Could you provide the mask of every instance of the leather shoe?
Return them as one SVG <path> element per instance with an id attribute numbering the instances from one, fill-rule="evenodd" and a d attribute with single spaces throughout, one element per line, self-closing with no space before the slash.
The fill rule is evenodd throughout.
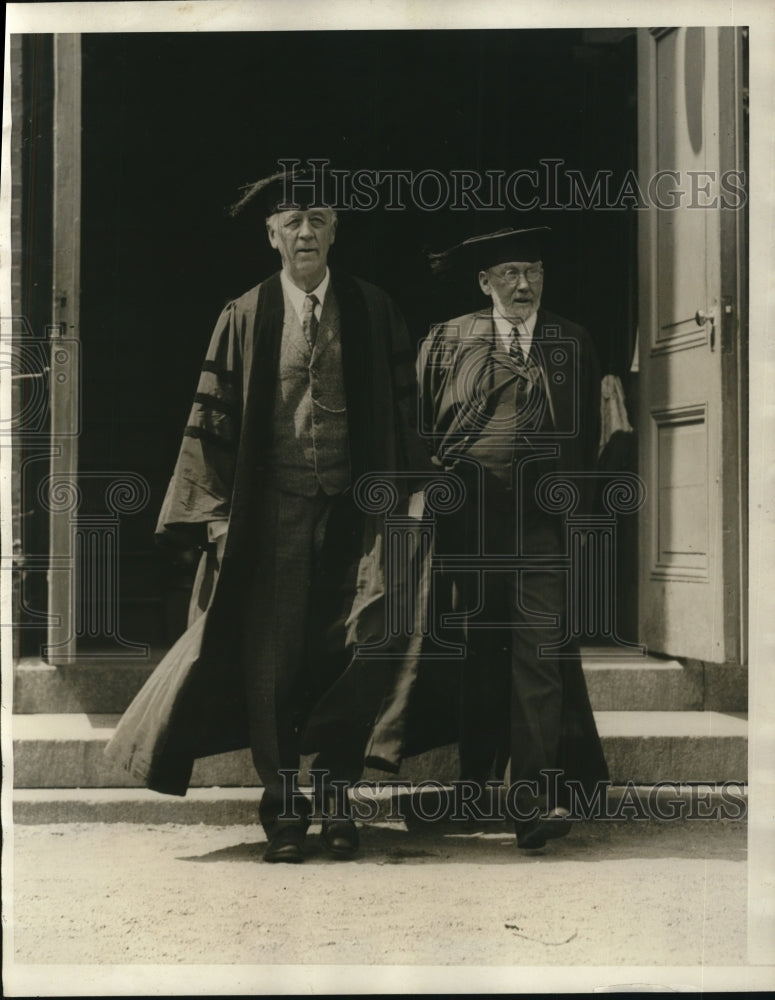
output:
<path id="1" fill-rule="evenodd" d="M 547 840 L 560 838 L 570 834 L 571 824 L 568 811 L 558 807 L 546 814 L 516 825 L 517 845 L 519 849 L 536 849 L 544 847 Z"/>
<path id="2" fill-rule="evenodd" d="M 359 845 L 359 835 L 354 821 L 350 818 L 324 819 L 321 828 L 321 839 L 326 850 L 334 857 L 340 860 L 347 860 L 352 858 L 357 852 Z"/>
<path id="3" fill-rule="evenodd" d="M 303 845 L 306 834 L 306 828 L 298 825 L 280 827 L 271 837 L 264 854 L 263 861 L 271 863 L 300 863 L 304 861 Z"/>

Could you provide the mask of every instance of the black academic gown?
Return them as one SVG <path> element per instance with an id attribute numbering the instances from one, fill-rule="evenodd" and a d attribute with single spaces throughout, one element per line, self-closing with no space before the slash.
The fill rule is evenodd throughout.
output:
<path id="1" fill-rule="evenodd" d="M 160 536 L 205 546 L 208 521 L 230 518 L 221 567 L 210 550 L 203 554 L 192 604 L 194 609 L 189 628 L 160 663 L 124 715 L 106 751 L 108 757 L 157 791 L 185 795 L 195 759 L 249 746 L 248 725 L 240 663 L 240 648 L 247 582 L 256 571 L 257 537 L 262 528 L 261 513 L 284 309 L 279 273 L 225 307 L 213 333 L 174 473 L 159 517 Z M 361 280 L 332 272 L 331 284 L 340 308 L 342 360 L 348 416 L 352 482 L 369 473 L 380 477 L 400 505 L 425 482 L 431 468 L 427 451 L 415 433 L 417 396 L 413 360 L 403 319 L 391 299 L 381 290 Z M 313 712 L 302 752 L 314 752 L 338 725 L 368 725 L 373 732 L 368 753 L 395 770 L 403 753 L 405 712 L 417 672 L 418 640 L 404 636 L 384 661 L 353 661 L 332 697 L 324 700 L 320 714 Z M 383 568 L 384 515 L 363 514 L 357 585 L 347 624 L 349 644 L 381 637 L 387 588 Z"/>

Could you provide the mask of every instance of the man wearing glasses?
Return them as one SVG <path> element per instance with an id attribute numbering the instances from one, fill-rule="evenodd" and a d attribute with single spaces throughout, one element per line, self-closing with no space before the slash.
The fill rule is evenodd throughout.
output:
<path id="1" fill-rule="evenodd" d="M 542 308 L 543 250 L 548 228 L 507 229 L 468 240 L 431 259 L 435 270 L 453 272 L 460 281 L 478 277 L 479 288 L 491 300 L 486 308 L 434 327 L 420 349 L 419 372 L 422 397 L 422 431 L 431 444 L 434 462 L 460 476 L 467 490 L 462 507 L 438 523 L 437 550 L 442 568 L 451 575 L 465 627 L 466 649 L 460 707 L 460 757 L 462 782 L 475 787 L 474 803 L 488 810 L 486 781 L 502 778 L 508 758 L 511 765 L 507 812 L 514 819 L 519 848 L 536 848 L 569 832 L 567 781 L 578 781 L 586 789 L 608 776 L 578 656 L 567 628 L 569 614 L 580 597 L 567 568 L 567 548 L 561 498 L 578 489 L 577 512 L 585 502 L 582 472 L 594 467 L 599 433 L 599 374 L 593 346 L 585 329 Z"/>

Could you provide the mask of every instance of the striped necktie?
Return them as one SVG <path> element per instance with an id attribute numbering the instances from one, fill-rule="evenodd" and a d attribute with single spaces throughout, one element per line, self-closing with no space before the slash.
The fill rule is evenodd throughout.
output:
<path id="1" fill-rule="evenodd" d="M 511 333 L 511 340 L 509 350 L 510 357 L 516 362 L 517 366 L 524 369 L 526 366 L 526 358 L 520 341 L 518 329 L 513 326 Z"/>
<path id="2" fill-rule="evenodd" d="M 518 370 L 517 384 L 519 393 L 518 398 L 517 415 L 519 428 L 524 432 L 539 429 L 544 418 L 545 409 L 548 403 L 553 424 L 553 413 L 545 390 L 543 370 L 540 363 L 533 356 L 527 357 L 520 342 L 518 330 L 515 326 L 511 332 L 511 340 L 509 348 L 509 354 Z"/>
<path id="3" fill-rule="evenodd" d="M 316 337 L 318 330 L 319 322 L 315 314 L 315 308 L 319 302 L 317 296 L 313 294 L 308 294 L 305 298 L 301 318 L 303 331 L 306 339 L 310 347 L 314 347 Z"/>

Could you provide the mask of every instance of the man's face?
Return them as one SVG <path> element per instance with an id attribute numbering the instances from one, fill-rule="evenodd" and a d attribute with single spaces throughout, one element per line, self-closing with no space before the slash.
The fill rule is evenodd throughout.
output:
<path id="1" fill-rule="evenodd" d="M 276 213 L 267 220 L 267 231 L 271 246 L 279 251 L 283 268 L 292 282 L 304 291 L 311 291 L 318 285 L 325 275 L 329 248 L 334 242 L 337 219 L 332 210 L 327 208 L 315 208 L 307 210 L 295 210 Z"/>
<path id="2" fill-rule="evenodd" d="M 543 282 L 543 265 L 539 262 L 510 262 L 498 264 L 479 273 L 479 283 L 483 292 L 492 298 L 494 306 L 501 315 L 513 321 L 526 319 L 540 307 Z"/>

